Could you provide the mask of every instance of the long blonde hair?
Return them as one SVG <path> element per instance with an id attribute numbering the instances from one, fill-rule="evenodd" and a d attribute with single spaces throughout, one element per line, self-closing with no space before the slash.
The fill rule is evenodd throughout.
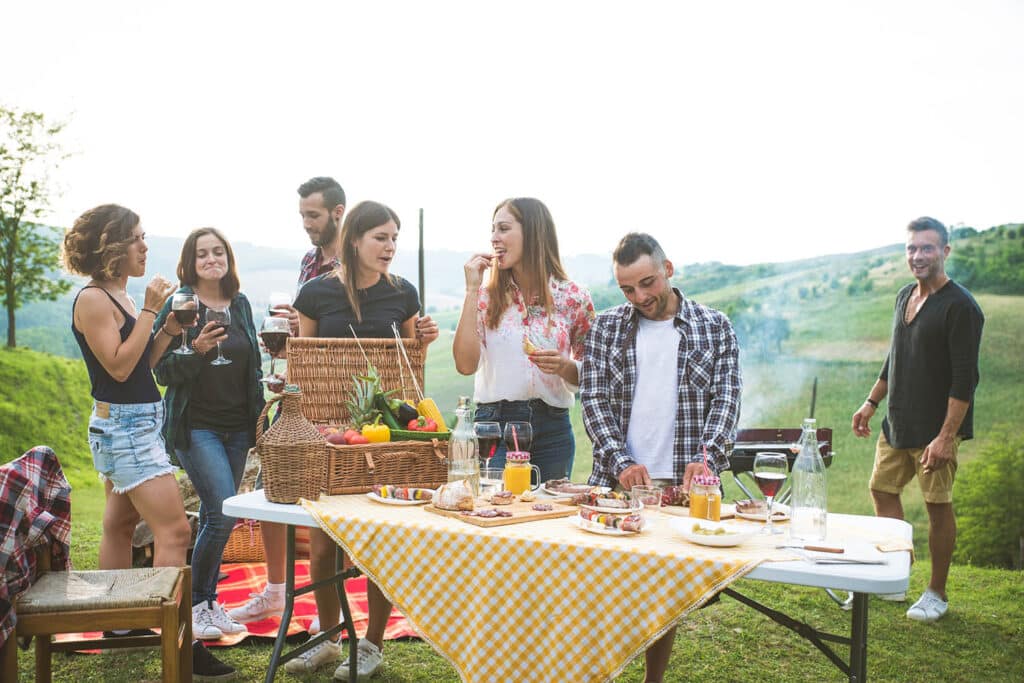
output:
<path id="1" fill-rule="evenodd" d="M 553 311 L 553 299 L 548 284 L 550 277 L 560 280 L 568 279 L 560 261 L 558 244 L 554 221 L 549 210 L 543 202 L 534 198 L 510 198 L 498 204 L 491 218 L 502 208 L 507 208 L 522 226 L 523 238 L 522 266 L 526 278 L 538 284 L 542 292 L 544 307 L 550 321 Z M 492 267 L 487 285 L 489 300 L 486 322 L 489 329 L 497 329 L 505 311 L 511 303 L 509 291 L 512 281 L 512 271 Z"/>
<path id="2" fill-rule="evenodd" d="M 396 213 L 386 205 L 373 201 L 362 201 L 346 214 L 343 224 L 340 239 L 341 245 L 340 266 L 332 273 L 345 285 L 345 292 L 357 320 L 362 322 L 360 305 L 357 288 L 358 254 L 353 243 L 368 231 L 381 226 L 393 220 L 400 231 L 401 223 Z M 396 280 L 387 272 L 384 276 L 392 287 L 396 287 Z"/>

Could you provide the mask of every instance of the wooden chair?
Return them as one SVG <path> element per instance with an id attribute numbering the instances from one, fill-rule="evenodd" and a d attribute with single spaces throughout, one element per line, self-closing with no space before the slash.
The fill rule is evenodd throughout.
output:
<path id="1" fill-rule="evenodd" d="M 15 604 L 17 619 L 16 630 L 4 644 L 2 655 L 4 681 L 18 681 L 16 639 L 35 636 L 36 682 L 51 682 L 51 652 L 56 651 L 131 648 L 158 645 L 161 649 L 164 683 L 190 682 L 192 678 L 191 578 L 189 566 L 118 570 L 49 572 L 49 548 L 44 548 L 39 561 L 39 576 Z M 50 635 L 55 634 L 126 629 L 160 628 L 160 635 L 82 639 L 51 643 Z"/>

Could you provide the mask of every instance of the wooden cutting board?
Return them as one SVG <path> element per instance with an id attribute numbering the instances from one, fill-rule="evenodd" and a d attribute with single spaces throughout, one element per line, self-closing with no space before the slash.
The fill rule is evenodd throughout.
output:
<path id="1" fill-rule="evenodd" d="M 526 503 L 518 500 L 508 505 L 492 505 L 485 499 L 477 499 L 474 506 L 477 510 L 489 508 L 511 512 L 513 516 L 507 517 L 484 518 L 465 515 L 458 511 L 453 511 L 436 508 L 432 503 L 425 505 L 424 509 L 435 514 L 455 518 L 480 527 L 493 527 L 549 519 L 573 516 L 577 513 L 577 508 L 564 505 L 554 504 L 553 499 L 543 500 L 539 498 Z M 547 504 L 553 506 L 551 511 L 538 511 L 532 510 L 532 506 L 539 503 Z"/>

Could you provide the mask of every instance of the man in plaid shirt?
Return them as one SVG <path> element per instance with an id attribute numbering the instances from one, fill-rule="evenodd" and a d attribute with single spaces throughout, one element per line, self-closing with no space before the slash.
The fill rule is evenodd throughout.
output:
<path id="1" fill-rule="evenodd" d="M 304 228 L 314 247 L 302 258 L 297 285 L 298 290 L 308 281 L 333 271 L 340 263 L 341 246 L 340 242 L 341 226 L 345 210 L 346 196 L 340 184 L 332 177 L 314 177 L 300 185 L 298 192 L 300 199 L 299 206 Z M 277 305 L 278 314 L 289 318 L 293 336 L 298 336 L 298 313 L 291 305 Z"/>
<path id="2" fill-rule="evenodd" d="M 688 491 L 692 477 L 703 472 L 703 452 L 706 447 L 709 464 L 718 473 L 728 468 L 728 450 L 733 440 L 740 410 L 741 384 L 738 345 L 730 321 L 723 313 L 688 300 L 670 284 L 674 268 L 655 239 L 648 234 L 630 233 L 621 240 L 613 255 L 614 276 L 628 302 L 597 316 L 586 337 L 580 385 L 584 425 L 594 445 L 590 485 L 617 486 L 628 491 L 633 485 L 680 484 Z M 646 682 L 662 681 L 676 631 L 672 628 L 646 652 Z"/>

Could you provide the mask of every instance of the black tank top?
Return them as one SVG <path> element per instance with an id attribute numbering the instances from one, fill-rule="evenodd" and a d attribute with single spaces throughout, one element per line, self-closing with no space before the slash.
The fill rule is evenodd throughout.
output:
<path id="1" fill-rule="evenodd" d="M 152 342 L 152 333 L 143 353 L 125 382 L 118 382 L 104 368 L 88 345 L 84 336 L 75 326 L 72 314 L 72 332 L 79 346 L 87 368 L 92 388 L 91 393 L 94 399 L 114 404 L 127 404 L 154 403 L 160 401 L 161 397 L 154 381 L 148 360 Z M 119 331 L 122 344 L 133 331 L 136 321 L 111 294 L 101 287 L 87 286 L 80 290 L 73 303 L 73 310 L 82 291 L 87 288 L 101 289 L 121 312 L 126 320 Z"/>

